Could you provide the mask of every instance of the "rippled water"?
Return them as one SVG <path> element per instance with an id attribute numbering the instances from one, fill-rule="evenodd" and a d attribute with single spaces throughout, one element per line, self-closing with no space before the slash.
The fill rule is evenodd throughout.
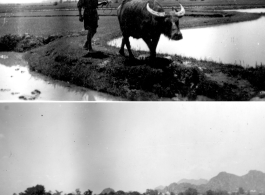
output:
<path id="1" fill-rule="evenodd" d="M 265 30 L 265 17 L 262 17 L 257 20 L 210 27 L 198 28 L 182 30 L 183 39 L 179 41 L 173 41 L 161 35 L 157 50 L 158 53 L 165 53 L 173 55 L 175 54 L 194 58 L 211 60 L 224 63 L 237 64 L 244 66 L 253 66 L 263 64 L 265 64 L 265 38 L 264 34 Z M 134 39 L 130 36 L 130 42 L 133 49 L 140 50 L 149 51 L 146 45 L 142 39 Z M 120 47 L 121 43 L 121 38 L 110 41 L 109 45 Z"/>
<path id="2" fill-rule="evenodd" d="M 12 53 L 0 53 L 0 101 L 8 101 L 31 100 L 44 101 L 48 100 L 53 101 L 115 101 L 120 99 L 109 95 L 73 85 L 71 85 L 65 82 L 56 81 L 49 79 L 46 77 L 29 71 L 27 64 L 22 58 L 22 54 Z"/>

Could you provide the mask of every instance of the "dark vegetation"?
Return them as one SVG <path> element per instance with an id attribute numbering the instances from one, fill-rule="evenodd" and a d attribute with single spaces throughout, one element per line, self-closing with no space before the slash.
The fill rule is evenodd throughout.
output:
<path id="1" fill-rule="evenodd" d="M 40 36 L 35 36 L 27 34 L 22 35 L 18 35 L 8 34 L 7 35 L 0 37 L 0 52 L 3 51 L 10 51 L 23 52 L 28 51 L 34 48 L 42 46 L 51 42 L 57 39 L 62 37 L 62 35 L 50 35 L 46 37 Z"/>
<path id="2" fill-rule="evenodd" d="M 113 189 L 109 190 L 106 189 L 102 191 L 99 195 L 265 195 L 261 193 L 253 193 L 249 191 L 245 192 L 245 191 L 241 186 L 237 191 L 231 192 L 230 193 L 224 190 L 208 190 L 204 192 L 198 192 L 196 189 L 192 188 L 187 188 L 187 189 L 177 193 L 172 192 L 168 192 L 164 193 L 165 192 L 159 192 L 158 190 L 148 189 L 144 193 L 140 193 L 136 191 L 125 192 L 121 190 L 115 192 Z M 88 190 L 82 193 L 80 190 L 81 189 L 77 189 L 73 192 L 69 193 L 63 193 L 63 191 L 59 191 L 55 190 L 55 192 L 50 191 L 46 192 L 45 187 L 42 185 L 38 185 L 31 187 L 27 188 L 24 192 L 20 192 L 19 195 L 92 195 L 93 193 L 92 191 L 88 189 Z M 16 195 L 16 193 L 12 194 Z"/>
<path id="3" fill-rule="evenodd" d="M 63 195 L 63 191 L 59 191 L 55 190 L 55 192 L 49 191 L 48 192 L 46 191 L 44 186 L 42 185 L 38 185 L 31 187 L 27 188 L 24 192 L 20 192 L 19 195 Z M 76 189 L 75 192 L 69 193 L 64 193 L 64 195 L 92 195 L 92 191 L 88 190 L 83 193 L 78 189 Z M 17 195 L 15 192 L 13 195 Z"/>

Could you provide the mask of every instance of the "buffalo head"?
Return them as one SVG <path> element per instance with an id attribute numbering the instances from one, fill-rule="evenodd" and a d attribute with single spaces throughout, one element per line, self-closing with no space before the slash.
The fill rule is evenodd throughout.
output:
<path id="1" fill-rule="evenodd" d="M 172 40 L 180 40 L 183 38 L 179 28 L 179 18 L 180 18 L 185 15 L 185 10 L 183 6 L 180 3 L 180 11 L 177 11 L 176 8 L 172 8 L 172 11 L 168 12 L 170 13 L 162 12 L 158 12 L 149 7 L 149 3 L 147 3 L 146 7 L 149 13 L 150 13 L 155 16 L 159 17 L 164 20 L 163 22 L 162 33 Z"/>

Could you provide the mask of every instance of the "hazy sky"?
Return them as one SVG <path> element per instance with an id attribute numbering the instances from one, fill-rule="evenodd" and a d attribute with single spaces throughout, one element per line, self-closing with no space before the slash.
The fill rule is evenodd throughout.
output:
<path id="1" fill-rule="evenodd" d="M 110 187 L 116 190 L 128 191 L 133 190 L 142 192 L 147 189 L 176 182 L 183 178 L 194 179 L 204 178 L 209 179 L 222 171 L 244 176 L 249 170 L 259 170 L 265 172 L 265 113 L 265 104 L 253 103 L 246 104 L 242 103 L 231 104 L 227 103 L 162 103 L 118 103 L 69 104 L 49 103 L 20 103 L 0 103 L 0 194 L 10 195 L 24 191 L 26 188 L 41 184 L 45 186 L 46 190 L 59 190 L 69 194 L 79 187 L 82 192 L 90 188 L 94 193 L 99 193 L 105 188 Z"/>
<path id="2" fill-rule="evenodd" d="M 42 0 L 0 0 L 0 3 L 38 3 L 42 2 Z"/>

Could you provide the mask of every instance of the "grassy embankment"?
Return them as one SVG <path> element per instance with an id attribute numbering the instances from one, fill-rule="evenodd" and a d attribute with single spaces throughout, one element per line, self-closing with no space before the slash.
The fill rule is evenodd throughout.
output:
<path id="1" fill-rule="evenodd" d="M 30 51 L 26 56 L 30 66 L 31 70 L 44 74 L 53 78 L 70 82 L 82 86 L 125 98 L 129 100 L 156 100 L 168 98 L 170 100 L 201 100 L 209 98 L 213 100 L 249 100 L 259 91 L 264 90 L 264 79 L 265 71 L 263 67 L 255 68 L 245 68 L 233 65 L 224 65 L 219 63 L 211 62 L 178 56 L 172 56 L 172 60 L 165 59 L 163 55 L 159 55 L 155 63 L 151 63 L 147 61 L 138 61 L 133 63 L 127 59 L 116 54 L 119 49 L 108 46 L 106 42 L 115 37 L 120 36 L 120 31 L 116 17 L 101 17 L 100 22 L 100 27 L 96 36 L 94 46 L 98 53 L 90 56 L 81 48 L 86 37 L 76 34 L 72 37 L 64 37 L 36 49 Z M 250 14 L 232 13 L 232 15 L 225 17 L 195 17 L 193 16 L 183 17 L 180 22 L 182 28 L 187 28 L 250 20 L 259 17 L 257 14 Z M 147 52 L 134 52 L 137 55 Z"/>

